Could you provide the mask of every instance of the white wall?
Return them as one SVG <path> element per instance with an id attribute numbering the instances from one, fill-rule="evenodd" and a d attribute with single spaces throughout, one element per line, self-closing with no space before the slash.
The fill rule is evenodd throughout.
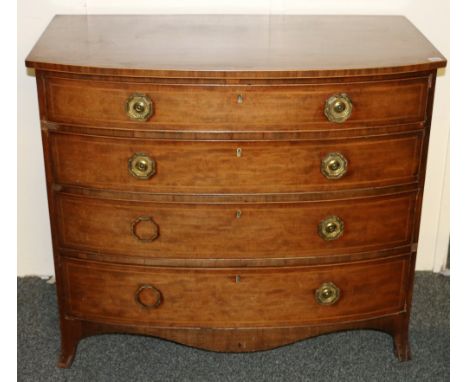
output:
<path id="1" fill-rule="evenodd" d="M 392 14 L 404 15 L 418 27 L 449 61 L 449 0 L 398 0 L 386 1 L 364 0 L 235 0 L 131 0 L 22 0 L 18 0 L 18 275 L 49 275 L 53 273 L 53 264 L 43 165 L 39 120 L 34 77 L 28 74 L 24 65 L 24 59 L 54 14 L 118 14 L 196 13 L 323 14 Z M 448 150 L 449 139 L 449 69 L 439 72 L 438 78 L 428 163 L 427 181 L 423 209 L 417 269 L 439 271 L 444 264 L 449 235 L 449 214 L 447 209 L 449 202 Z"/>

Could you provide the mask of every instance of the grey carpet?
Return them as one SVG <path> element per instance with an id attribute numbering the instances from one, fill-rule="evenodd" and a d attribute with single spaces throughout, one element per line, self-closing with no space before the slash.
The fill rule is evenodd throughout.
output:
<path id="1" fill-rule="evenodd" d="M 449 278 L 426 272 L 417 272 L 410 334 L 413 358 L 411 362 L 399 363 L 393 355 L 391 337 L 383 333 L 365 330 L 336 333 L 321 336 L 269 351 L 246 354 L 232 354 L 208 352 L 149 337 L 128 335 L 104 335 L 87 338 L 81 341 L 72 368 L 64 370 L 56 368 L 59 346 L 59 334 L 56 304 L 55 287 L 36 277 L 18 278 L 18 381 L 25 381 L 228 381 L 404 381 L 449 381 Z"/>

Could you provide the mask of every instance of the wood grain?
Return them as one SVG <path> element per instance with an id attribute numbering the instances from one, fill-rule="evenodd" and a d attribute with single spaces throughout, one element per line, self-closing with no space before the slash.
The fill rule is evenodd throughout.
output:
<path id="1" fill-rule="evenodd" d="M 58 193 L 55 198 L 61 216 L 59 234 L 61 247 L 87 250 L 103 253 L 170 258 L 250 258 L 324 256 L 332 254 L 360 252 L 367 250 L 385 249 L 409 244 L 411 240 L 414 203 L 417 195 L 414 192 L 370 198 L 323 202 L 250 204 L 244 203 L 229 205 L 205 204 L 161 204 L 87 198 Z M 345 222 L 344 235 L 335 241 L 325 241 L 317 233 L 317 225 L 329 215 L 337 215 Z M 141 216 L 150 217 L 159 227 L 159 237 L 151 242 L 142 242 L 132 235 L 132 223 Z M 141 227 L 141 236 L 150 236 L 153 232 L 153 227 L 146 225 Z M 237 210 L 242 214 L 236 218 Z"/>
<path id="2" fill-rule="evenodd" d="M 297 326 L 262 328 L 233 328 L 229 329 L 162 327 L 158 326 L 110 324 L 91 321 L 64 318 L 63 322 L 67 333 L 73 333 L 65 338 L 65 343 L 69 350 L 65 355 L 60 358 L 59 367 L 70 367 L 80 338 L 101 334 L 128 333 L 155 336 L 202 349 L 221 352 L 252 352 L 272 349 L 312 337 L 338 331 L 363 329 L 383 331 L 393 336 L 395 354 L 400 361 L 406 361 L 410 359 L 408 342 L 403 346 L 396 339 L 406 318 L 406 312 L 402 312 L 363 320 L 307 326 Z"/>
<path id="3" fill-rule="evenodd" d="M 75 79 L 49 76 L 46 82 L 47 112 L 46 119 L 53 122 L 110 126 L 132 125 L 136 128 L 207 130 L 287 130 L 298 125 L 302 126 L 301 130 L 308 130 L 311 124 L 321 124 L 331 129 L 344 129 L 357 125 L 373 125 L 414 123 L 425 119 L 428 78 L 423 77 L 373 82 L 283 86 L 232 86 L 144 84 L 139 83 L 98 80 Z M 353 101 L 353 110 L 350 118 L 345 122 L 340 124 L 329 122 L 324 113 L 324 106 L 327 99 L 336 93 L 346 93 Z M 125 107 L 128 98 L 135 93 L 144 94 L 152 99 L 155 111 L 153 116 L 147 122 L 132 122 L 126 114 Z M 237 102 L 239 94 L 243 99 L 241 104 Z"/>
<path id="4" fill-rule="evenodd" d="M 404 290 L 406 270 L 408 266 L 407 256 L 383 261 L 316 267 L 251 268 L 215 269 L 191 268 L 159 268 L 103 264 L 72 259 L 64 260 L 63 264 L 66 277 L 67 303 L 67 316 L 72 317 L 119 324 L 126 323 L 180 327 L 230 328 L 307 325 L 317 323 L 355 320 L 398 312 L 404 310 Z M 136 302 L 135 294 L 141 285 L 150 285 L 158 289 L 163 296 L 161 304 L 156 308 L 145 308 Z M 315 291 L 325 282 L 333 282 L 341 291 L 341 296 L 337 303 L 327 306 L 318 304 L 315 299 Z"/>
<path id="5" fill-rule="evenodd" d="M 130 255 L 120 254 L 110 254 L 108 253 L 79 250 L 68 248 L 60 248 L 60 255 L 72 258 L 118 264 L 138 265 L 162 267 L 196 267 L 200 268 L 251 267 L 278 267 L 289 266 L 330 265 L 352 261 L 360 261 L 376 259 L 381 259 L 409 253 L 412 249 L 412 245 L 404 245 L 389 249 L 350 253 L 342 253 L 338 252 L 330 254 L 326 256 L 316 255 L 308 255 L 304 257 L 233 258 L 170 258 L 139 256 L 135 254 Z"/>
<path id="6" fill-rule="evenodd" d="M 129 126 L 115 126 L 110 127 L 102 126 L 80 125 L 52 122 L 44 120 L 41 124 L 41 128 L 48 131 L 92 136 L 126 138 L 135 138 L 153 140 L 186 141 L 278 141 L 325 140 L 337 138 L 370 138 L 388 135 L 423 131 L 425 127 L 425 121 L 402 125 L 396 124 L 373 126 L 358 126 L 343 129 L 324 127 L 320 124 L 310 126 L 309 130 L 299 130 L 303 127 L 296 125 L 288 125 L 286 130 L 263 131 L 259 130 L 252 131 L 248 129 L 241 131 L 214 131 L 210 130 L 194 131 L 185 129 L 179 130 L 159 130 L 149 129 L 142 124 L 141 128 L 133 125 Z"/>
<path id="7" fill-rule="evenodd" d="M 205 16 L 56 16 L 26 59 L 27 66 L 36 69 L 61 330 L 60 367 L 70 367 L 80 339 L 89 335 L 118 332 L 152 335 L 213 351 L 252 351 L 268 349 L 319 334 L 340 330 L 363 328 L 382 330 L 393 336 L 395 353 L 399 360 L 409 360 L 409 318 L 437 67 L 445 67 L 446 60 L 404 16 Z M 326 99 L 334 93 L 347 93 L 353 103 L 353 114 L 343 125 L 326 120 L 323 110 Z M 146 122 L 130 122 L 125 111 L 125 101 L 133 93 L 147 93 L 153 100 L 156 113 Z M 130 177 L 126 164 L 132 153 L 145 151 L 157 161 L 157 174 L 147 182 Z M 325 180 L 318 169 L 323 155 L 337 150 L 349 159 L 348 173 L 341 180 Z M 325 241 L 317 234 L 317 224 L 329 215 L 338 215 L 345 223 L 344 235 L 334 241 Z M 341 299 L 333 306 L 318 306 L 313 297 L 316 287 L 331 280 L 342 290 Z M 144 285 L 153 285 L 163 294 L 158 309 L 143 308 L 134 294 Z M 138 298 L 143 304 L 157 305 L 159 294 L 145 286 Z"/>
<path id="8" fill-rule="evenodd" d="M 283 142 L 248 142 L 158 141 L 131 139 L 104 138 L 62 134 L 51 134 L 52 152 L 56 183 L 64 185 L 76 185 L 90 188 L 163 193 L 271 193 L 329 191 L 339 189 L 379 187 L 417 182 L 419 157 L 422 143 L 421 132 L 375 138 L 319 141 Z M 339 152 L 349 161 L 346 173 L 341 179 L 327 179 L 321 172 L 321 162 L 329 152 Z M 156 173 L 149 179 L 138 179 L 129 172 L 128 160 L 137 153 L 143 153 L 155 161 Z"/>
<path id="9" fill-rule="evenodd" d="M 446 60 L 416 28 L 403 16 L 334 16 L 258 15 L 153 15 L 145 16 L 129 15 L 111 16 L 97 15 L 75 16 L 55 16 L 25 61 L 27 65 L 34 68 L 66 72 L 153 77 L 214 77 L 218 78 L 261 77 L 321 77 L 410 72 L 434 69 L 446 65 Z"/>

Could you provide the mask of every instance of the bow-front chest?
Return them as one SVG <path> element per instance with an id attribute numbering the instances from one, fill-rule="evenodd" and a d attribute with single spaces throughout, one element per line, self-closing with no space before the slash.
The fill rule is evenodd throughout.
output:
<path id="1" fill-rule="evenodd" d="M 403 17 L 367 16 L 56 16 L 27 58 L 27 66 L 36 70 L 60 316 L 62 351 L 59 366 L 70 366 L 79 339 L 93 334 L 122 332 L 152 335 L 204 349 L 237 352 L 264 350 L 328 332 L 349 329 L 377 329 L 393 334 L 396 354 L 401 361 L 409 358 L 408 327 L 436 70 L 446 64 L 444 57 Z"/>

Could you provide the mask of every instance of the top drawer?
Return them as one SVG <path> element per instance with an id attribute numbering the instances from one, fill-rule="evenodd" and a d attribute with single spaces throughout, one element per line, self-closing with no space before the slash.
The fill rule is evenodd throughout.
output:
<path id="1" fill-rule="evenodd" d="M 124 128 L 206 131 L 275 131 L 328 129 L 345 129 L 357 126 L 413 123 L 425 120 L 428 86 L 428 77 L 384 81 L 303 85 L 186 85 L 104 81 L 47 76 L 45 89 L 46 95 L 45 118 L 53 122 Z M 328 107 L 328 117 L 324 111 Z M 341 95 L 345 98 L 332 98 Z"/>

